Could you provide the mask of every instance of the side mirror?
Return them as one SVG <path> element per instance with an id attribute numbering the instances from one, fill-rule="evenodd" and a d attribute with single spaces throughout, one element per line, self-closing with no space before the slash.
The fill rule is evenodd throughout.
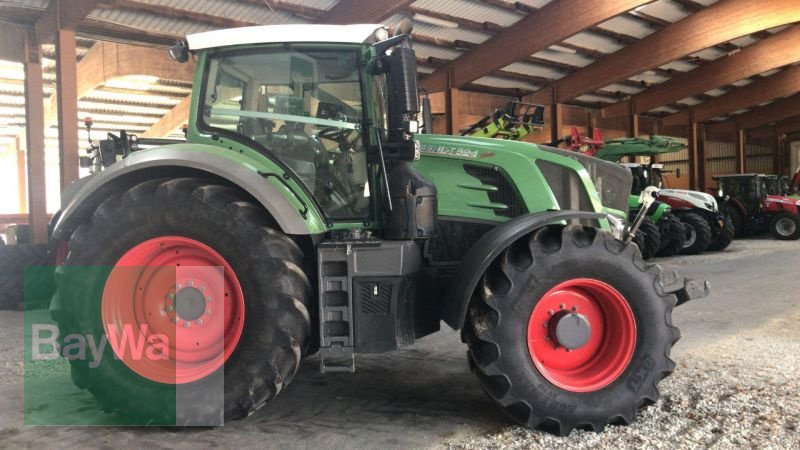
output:
<path id="1" fill-rule="evenodd" d="M 177 62 L 182 63 L 186 63 L 189 59 L 189 51 L 187 43 L 183 41 L 178 41 L 174 46 L 170 48 L 169 53 L 172 59 Z"/>
<path id="2" fill-rule="evenodd" d="M 414 161 L 418 156 L 413 134 L 418 132 L 417 116 L 419 112 L 419 97 L 417 85 L 417 73 L 415 53 L 412 48 L 405 46 L 399 46 L 394 48 L 391 54 L 385 57 L 385 61 L 388 65 L 387 77 L 388 129 L 388 141 L 384 148 L 387 159 Z"/>
<path id="3" fill-rule="evenodd" d="M 682 173 L 681 169 L 680 168 L 676 168 L 675 170 L 675 174 L 676 178 L 680 178 Z"/>

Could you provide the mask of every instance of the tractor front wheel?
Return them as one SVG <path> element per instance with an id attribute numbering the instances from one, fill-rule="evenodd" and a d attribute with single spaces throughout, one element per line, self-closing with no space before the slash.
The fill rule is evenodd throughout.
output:
<path id="1" fill-rule="evenodd" d="M 658 256 L 668 257 L 678 255 L 682 250 L 685 244 L 686 234 L 684 224 L 674 215 L 666 212 L 659 220 L 657 224 L 661 235 L 661 247 L 658 253 Z"/>
<path id="2" fill-rule="evenodd" d="M 748 231 L 745 222 L 745 218 L 738 208 L 734 206 L 730 206 L 726 208 L 728 215 L 733 223 L 734 233 L 734 238 L 742 238 L 748 236 Z"/>
<path id="3" fill-rule="evenodd" d="M 546 227 L 517 242 L 503 252 L 486 272 L 469 309 L 464 338 L 468 344 L 470 365 L 488 395 L 513 419 L 530 428 L 542 428 L 565 436 L 577 427 L 602 431 L 607 424 L 631 423 L 640 407 L 655 402 L 658 396 L 657 383 L 672 372 L 675 366 L 669 357 L 670 350 L 679 337 L 679 332 L 671 323 L 671 312 L 676 303 L 674 295 L 657 293 L 661 274 L 658 266 L 645 263 L 636 249 L 595 228 L 571 225 Z"/>
<path id="4" fill-rule="evenodd" d="M 800 217 L 796 214 L 785 212 L 781 212 L 773 216 L 770 222 L 770 232 L 777 240 L 797 240 L 800 236 Z"/>
<path id="5" fill-rule="evenodd" d="M 649 218 L 645 218 L 637 231 L 634 241 L 640 249 L 643 259 L 648 260 L 655 257 L 661 245 L 661 237 L 658 228 Z"/>
<path id="6" fill-rule="evenodd" d="M 57 293 L 51 310 L 63 337 L 77 335 L 107 344 L 101 359 L 70 358 L 73 382 L 95 395 L 107 412 L 119 411 L 135 425 L 218 425 L 226 419 L 246 417 L 284 388 L 294 377 L 310 336 L 309 302 L 312 290 L 308 279 L 301 269 L 302 251 L 289 237 L 274 229 L 267 214 L 236 189 L 193 178 L 147 181 L 105 200 L 90 218 L 73 232 L 65 264 L 57 269 Z"/>
<path id="7" fill-rule="evenodd" d="M 683 223 L 685 231 L 685 239 L 681 254 L 690 255 L 695 255 L 704 252 L 712 242 L 712 235 L 711 228 L 707 220 L 703 217 L 695 213 L 685 212 L 678 215 L 679 220 Z"/>
<path id="8" fill-rule="evenodd" d="M 721 219 L 722 223 L 721 228 L 715 239 L 711 243 L 707 249 L 711 251 L 721 251 L 725 249 L 730 245 L 734 238 L 736 233 L 735 226 L 731 217 L 729 214 L 723 214 Z"/>

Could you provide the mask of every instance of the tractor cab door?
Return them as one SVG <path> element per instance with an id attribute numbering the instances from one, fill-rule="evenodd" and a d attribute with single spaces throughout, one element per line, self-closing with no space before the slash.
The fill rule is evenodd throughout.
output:
<path id="1" fill-rule="evenodd" d="M 243 141 L 279 160 L 309 189 L 329 220 L 360 220 L 368 217 L 370 206 L 368 173 L 362 126 L 364 114 L 360 72 L 360 54 L 357 50 L 321 48 L 299 46 L 288 46 L 224 50 L 208 54 L 199 127 Z"/>

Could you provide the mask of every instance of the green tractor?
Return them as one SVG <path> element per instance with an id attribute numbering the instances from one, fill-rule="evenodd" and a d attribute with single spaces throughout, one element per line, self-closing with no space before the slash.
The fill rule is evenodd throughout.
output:
<path id="1" fill-rule="evenodd" d="M 565 435 L 578 426 L 600 431 L 610 423 L 632 423 L 639 408 L 657 400 L 657 384 L 676 368 L 668 353 L 680 334 L 670 320 L 675 305 L 708 294 L 708 286 L 644 262 L 623 223 L 604 212 L 603 203 L 626 209 L 631 174 L 614 164 L 581 158 L 556 149 L 513 141 L 420 134 L 416 118 L 419 112 L 414 50 L 407 33 L 391 37 L 381 25 L 282 25 L 207 32 L 193 35 L 170 51 L 179 63 L 195 57 L 197 67 L 186 143 L 138 150 L 67 190 L 52 238 L 68 245 L 68 254 L 56 271 L 58 289 L 50 307 L 62 336 L 77 335 L 108 342 L 101 362 L 70 358 L 73 382 L 95 395 L 108 411 L 119 411 L 149 424 L 210 425 L 248 416 L 290 384 L 302 360 L 316 353 L 322 372 L 355 371 L 355 354 L 393 351 L 439 330 L 441 321 L 462 334 L 471 368 L 485 391 L 509 416 L 524 426 L 548 428 Z M 125 347 L 125 339 L 146 338 L 144 354 Z"/>

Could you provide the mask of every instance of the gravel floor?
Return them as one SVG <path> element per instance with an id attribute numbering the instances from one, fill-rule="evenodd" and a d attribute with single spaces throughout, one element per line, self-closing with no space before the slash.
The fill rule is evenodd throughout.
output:
<path id="1" fill-rule="evenodd" d="M 674 374 L 660 385 L 662 397 L 655 405 L 643 410 L 636 423 L 630 426 L 611 426 L 602 434 L 576 430 L 568 437 L 559 437 L 518 427 L 510 427 L 499 432 L 448 443 L 454 449 L 524 449 L 534 448 L 561 449 L 672 448 L 688 449 L 699 448 L 745 448 L 778 449 L 800 448 L 800 336 L 795 328 L 800 318 L 800 312 L 792 316 L 774 321 L 759 329 L 750 330 L 702 349 L 689 352 L 677 358 L 678 366 Z"/>

